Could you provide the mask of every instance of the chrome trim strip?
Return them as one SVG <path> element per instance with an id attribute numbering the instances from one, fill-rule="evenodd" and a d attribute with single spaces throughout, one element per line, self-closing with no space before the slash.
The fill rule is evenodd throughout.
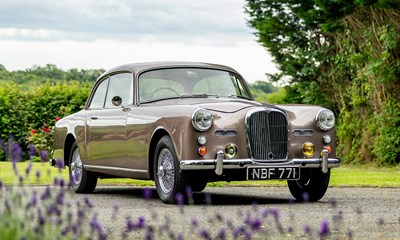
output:
<path id="1" fill-rule="evenodd" d="M 298 166 L 301 168 L 318 168 L 322 167 L 323 159 L 316 158 L 314 159 L 292 159 L 288 161 L 276 162 L 257 162 L 250 159 L 245 159 L 223 160 L 223 169 L 244 169 L 251 166 L 266 167 L 289 166 Z M 217 159 L 213 160 L 184 160 L 180 161 L 180 168 L 183 170 L 215 170 L 217 163 Z M 327 158 L 327 168 L 335 168 L 340 166 L 340 159 L 336 158 Z"/>
<path id="2" fill-rule="evenodd" d="M 115 167 L 102 166 L 90 165 L 84 165 L 84 168 L 90 171 L 101 170 L 105 170 L 120 171 L 136 173 L 145 173 L 149 172 L 147 170 L 137 169 L 131 169 Z"/>

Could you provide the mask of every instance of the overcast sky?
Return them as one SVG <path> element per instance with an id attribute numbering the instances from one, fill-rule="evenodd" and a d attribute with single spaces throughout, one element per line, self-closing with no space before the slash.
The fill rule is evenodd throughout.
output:
<path id="1" fill-rule="evenodd" d="M 249 28 L 246 23 L 247 16 L 244 12 L 245 0 L 205 0 L 193 1 L 171 0 L 13 0 L 0 3 L 0 62 L 9 70 L 23 70 L 36 65 L 55 64 L 62 69 L 77 68 L 102 68 L 106 69 L 122 64 L 133 62 L 160 61 L 168 60 L 209 62 L 228 65 L 236 69 L 249 81 L 266 80 L 265 73 L 273 73 L 277 71 L 268 52 L 257 43 L 253 34 L 254 30 Z"/>

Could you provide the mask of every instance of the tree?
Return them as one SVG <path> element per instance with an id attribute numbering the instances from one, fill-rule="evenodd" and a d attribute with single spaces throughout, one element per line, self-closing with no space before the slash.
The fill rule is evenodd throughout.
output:
<path id="1" fill-rule="evenodd" d="M 286 90 L 287 98 L 289 102 L 308 103 L 322 105 L 333 109 L 339 117 L 338 133 L 341 143 L 340 149 L 343 156 L 352 161 L 361 161 L 371 160 L 386 164 L 400 163 L 400 104 L 398 98 L 400 91 L 400 2 L 395 0 L 257 0 L 247 0 L 246 10 L 249 15 L 249 25 L 255 29 L 258 40 L 273 56 L 281 72 L 270 76 L 274 82 L 287 78 L 290 85 Z"/>

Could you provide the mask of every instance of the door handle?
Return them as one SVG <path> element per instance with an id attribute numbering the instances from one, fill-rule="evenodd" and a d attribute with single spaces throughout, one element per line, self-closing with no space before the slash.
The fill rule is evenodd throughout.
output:
<path id="1" fill-rule="evenodd" d="M 95 120 L 99 119 L 98 118 L 98 117 L 93 116 L 91 117 L 90 118 L 90 119 Z"/>

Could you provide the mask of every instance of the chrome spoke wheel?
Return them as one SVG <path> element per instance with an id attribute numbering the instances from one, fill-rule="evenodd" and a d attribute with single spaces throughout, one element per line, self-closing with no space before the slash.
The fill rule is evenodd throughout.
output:
<path id="1" fill-rule="evenodd" d="M 82 162 L 77 148 L 76 147 L 72 154 L 70 169 L 71 167 L 71 177 L 74 184 L 74 185 L 78 185 L 80 184 L 82 180 L 83 168 Z"/>
<path id="2" fill-rule="evenodd" d="M 173 190 L 175 181 L 175 177 L 174 160 L 171 152 L 166 148 L 165 148 L 161 150 L 161 151 L 158 158 L 157 175 L 162 191 L 166 194 L 170 193 Z"/>

